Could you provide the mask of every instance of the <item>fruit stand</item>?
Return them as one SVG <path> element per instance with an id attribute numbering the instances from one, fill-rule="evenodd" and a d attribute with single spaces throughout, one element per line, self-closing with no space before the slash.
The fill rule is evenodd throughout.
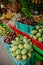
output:
<path id="1" fill-rule="evenodd" d="M 42 62 L 43 60 L 43 5 L 41 5 L 42 1 L 39 1 L 39 4 L 38 1 L 30 0 L 10 0 L 12 1 L 8 1 L 6 5 L 2 0 L 0 3 L 0 8 L 1 6 L 0 11 L 0 41 L 2 45 L 6 51 L 8 56 L 13 64 L 14 65 L 39 65 L 43 64 Z M 40 9 L 40 4 L 42 9 L 41 11 Z M 39 9 L 40 10 L 37 9 L 38 7 Z M 36 6 L 36 10 L 35 8 Z"/>

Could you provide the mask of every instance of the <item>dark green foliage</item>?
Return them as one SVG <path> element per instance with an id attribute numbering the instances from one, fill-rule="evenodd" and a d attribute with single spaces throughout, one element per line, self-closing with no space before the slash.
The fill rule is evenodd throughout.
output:
<path id="1" fill-rule="evenodd" d="M 32 11 L 33 7 L 32 0 L 18 0 L 21 4 L 21 10 L 27 17 L 32 15 Z"/>

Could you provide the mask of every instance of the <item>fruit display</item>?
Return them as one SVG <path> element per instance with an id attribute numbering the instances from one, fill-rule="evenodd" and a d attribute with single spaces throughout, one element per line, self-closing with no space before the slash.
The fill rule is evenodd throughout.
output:
<path id="1" fill-rule="evenodd" d="M 6 51 L 9 57 L 14 65 L 37 65 L 37 61 L 40 60 L 42 61 L 43 57 L 42 57 L 43 55 L 43 4 L 42 0 L 8 0 L 8 2 L 6 1 L 7 2 L 5 5 L 4 3 L 4 0 L 3 1 L 2 6 L 1 4 L 2 0 L 0 3 L 0 43 L 2 44 Z M 39 58 L 39 55 L 41 57 L 42 59 Z M 3 7 L 3 4 L 6 6 Z M 7 60 L 6 61 L 7 63 Z"/>
<path id="2" fill-rule="evenodd" d="M 0 19 L 1 20 L 7 19 L 11 19 L 15 14 L 11 12 L 9 13 L 8 11 L 7 13 L 1 16 Z"/>
<path id="3" fill-rule="evenodd" d="M 12 42 L 11 47 L 9 50 L 12 52 L 12 56 L 18 60 L 25 60 L 31 57 L 32 53 L 33 52 L 31 39 L 27 39 L 27 37 L 20 37 L 22 38 L 16 37 L 15 40 L 10 41 Z"/>
<path id="4" fill-rule="evenodd" d="M 0 36 L 4 36 L 10 31 L 5 27 L 7 26 L 0 26 Z"/>
<path id="5" fill-rule="evenodd" d="M 14 15 L 14 13 L 9 12 L 11 13 L 8 12 L 4 15 L 5 19 L 11 19 Z"/>
<path id="6" fill-rule="evenodd" d="M 5 18 L 3 15 L 1 18 L 0 16 L 0 20 L 4 20 Z"/>
<path id="7" fill-rule="evenodd" d="M 34 20 L 37 22 L 43 22 L 43 15 L 37 15 L 33 16 Z"/>
<path id="8" fill-rule="evenodd" d="M 11 44 L 11 41 L 15 39 L 16 35 L 16 33 L 12 31 L 13 32 L 8 32 L 6 36 L 4 38 L 4 42 L 10 44 Z"/>
<path id="9" fill-rule="evenodd" d="M 35 23 L 34 20 L 31 18 L 25 18 L 23 19 L 23 18 L 17 22 L 20 22 L 31 26 L 35 26 L 36 25 L 36 21 Z"/>
<path id="10" fill-rule="evenodd" d="M 28 24 L 28 25 L 32 26 L 36 25 L 36 22 L 30 20 L 29 22 L 29 19 L 28 19 L 24 21 L 24 24 Z"/>
<path id="11" fill-rule="evenodd" d="M 1 16 L 3 17 L 0 17 L 0 20 L 9 19 L 11 19 L 15 14 L 11 12 L 10 13 L 8 12 L 5 14 Z"/>
<path id="12" fill-rule="evenodd" d="M 43 42 L 43 25 L 38 25 L 38 27 L 37 25 L 33 31 L 32 32 L 32 36 L 31 34 L 32 37 L 40 42 Z"/>

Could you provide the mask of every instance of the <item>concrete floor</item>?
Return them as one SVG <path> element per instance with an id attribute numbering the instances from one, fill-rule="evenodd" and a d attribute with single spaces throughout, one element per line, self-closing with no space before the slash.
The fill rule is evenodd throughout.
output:
<path id="1" fill-rule="evenodd" d="M 0 65 L 13 65 L 13 64 L 9 58 L 5 50 L 2 45 L 1 43 L 0 45 Z"/>
<path id="2" fill-rule="evenodd" d="M 13 64 L 7 54 L 3 46 L 2 45 L 1 43 L 0 45 L 0 65 L 13 65 Z M 36 63 L 36 65 L 43 65 L 43 62 L 42 64 Z"/>

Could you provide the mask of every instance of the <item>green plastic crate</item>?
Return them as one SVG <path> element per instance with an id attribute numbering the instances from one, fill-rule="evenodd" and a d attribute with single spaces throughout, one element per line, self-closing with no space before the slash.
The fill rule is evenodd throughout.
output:
<path id="1" fill-rule="evenodd" d="M 42 50 L 34 45 L 33 44 L 33 49 L 34 49 L 40 54 L 43 56 L 43 50 Z"/>
<path id="2" fill-rule="evenodd" d="M 35 51 L 35 55 L 38 59 L 43 61 L 43 56 L 42 56 L 36 52 Z"/>

